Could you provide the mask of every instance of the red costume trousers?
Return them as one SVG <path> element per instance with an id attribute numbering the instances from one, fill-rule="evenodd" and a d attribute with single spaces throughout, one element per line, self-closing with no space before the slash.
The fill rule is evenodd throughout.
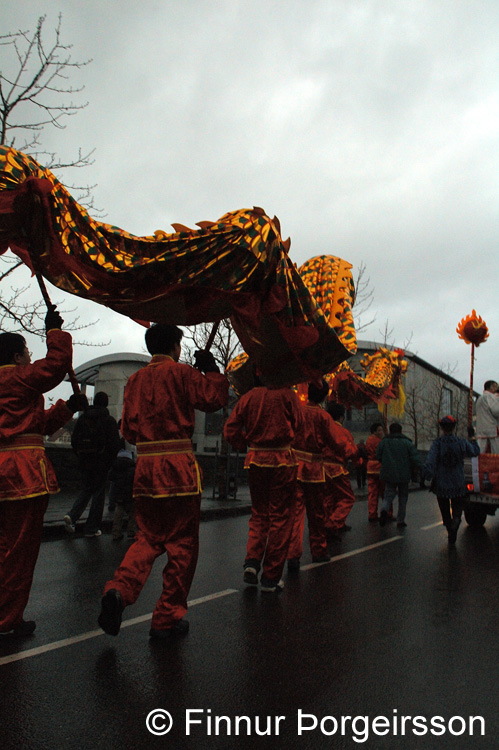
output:
<path id="1" fill-rule="evenodd" d="M 253 562 L 259 565 L 263 559 L 263 577 L 269 582 L 279 582 L 287 556 L 294 516 L 296 497 L 296 484 L 297 466 L 264 467 L 249 465 L 249 484 L 252 506 L 252 511 L 249 523 L 249 532 L 246 555 L 246 563 Z"/>
<path id="2" fill-rule="evenodd" d="M 303 539 L 305 519 L 305 513 L 308 521 L 310 550 L 312 557 L 322 557 L 327 554 L 327 544 L 325 528 L 324 489 L 325 483 L 305 483 L 297 481 L 296 502 L 294 519 L 288 551 L 288 559 L 301 557 L 303 550 Z"/>
<path id="3" fill-rule="evenodd" d="M 26 499 L 0 502 L 0 632 L 7 632 L 23 620 L 23 614 L 29 598 L 34 571 L 38 556 L 43 532 L 43 519 L 48 503 L 49 496 L 46 494 Z"/>
<path id="4" fill-rule="evenodd" d="M 168 561 L 163 571 L 163 589 L 152 616 L 151 627 L 155 629 L 169 629 L 187 613 L 187 599 L 197 564 L 199 544 L 200 495 L 187 495 L 162 498 L 149 498 L 139 497 L 135 499 L 135 513 L 138 530 L 135 541 L 130 547 L 121 564 L 115 572 L 113 579 L 106 583 L 104 591 L 115 589 L 119 591 L 122 597 L 124 606 L 129 606 L 136 601 L 150 573 L 156 558 L 166 552 L 168 556 Z"/>
<path id="5" fill-rule="evenodd" d="M 332 478 L 326 476 L 326 489 L 325 504 L 326 520 L 325 524 L 326 528 L 335 531 L 339 530 L 343 527 L 355 501 L 355 497 L 348 474 L 342 474 Z"/>
<path id="6" fill-rule="evenodd" d="M 368 519 L 376 519 L 378 516 L 378 504 L 379 498 L 383 498 L 385 483 L 380 479 L 379 474 L 368 474 L 367 482 L 368 486 Z"/>

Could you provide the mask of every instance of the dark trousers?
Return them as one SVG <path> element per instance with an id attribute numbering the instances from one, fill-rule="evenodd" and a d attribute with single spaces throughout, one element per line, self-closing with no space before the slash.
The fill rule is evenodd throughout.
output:
<path id="1" fill-rule="evenodd" d="M 437 499 L 441 514 L 443 523 L 448 529 L 450 529 L 454 520 L 454 527 L 457 528 L 460 523 L 464 506 L 464 497 L 451 498 L 445 497 L 437 497 Z"/>
<path id="2" fill-rule="evenodd" d="M 73 523 L 77 522 L 85 510 L 90 500 L 90 507 L 89 514 L 84 529 L 85 533 L 95 533 L 100 527 L 102 521 L 105 499 L 105 495 L 107 480 L 108 468 L 97 467 L 93 469 L 87 468 L 80 468 L 82 479 L 82 487 L 69 513 Z"/>

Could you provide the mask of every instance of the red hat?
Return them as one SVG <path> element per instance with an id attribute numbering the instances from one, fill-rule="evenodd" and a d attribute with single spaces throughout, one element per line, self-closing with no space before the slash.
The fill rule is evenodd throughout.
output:
<path id="1" fill-rule="evenodd" d="M 442 426 L 456 425 L 457 421 L 453 416 L 449 415 L 448 415 L 439 420 L 439 424 Z"/>

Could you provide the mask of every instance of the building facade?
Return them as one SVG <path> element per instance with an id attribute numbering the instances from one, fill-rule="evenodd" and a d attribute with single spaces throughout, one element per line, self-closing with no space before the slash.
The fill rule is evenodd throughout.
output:
<path id="1" fill-rule="evenodd" d="M 458 419 L 458 434 L 466 436 L 469 392 L 469 387 L 452 377 L 450 373 L 435 367 L 410 352 L 406 352 L 405 357 L 408 362 L 408 370 L 401 383 L 406 397 L 404 414 L 400 417 L 387 414 L 387 421 L 400 421 L 405 432 L 421 450 L 427 450 L 435 437 L 439 435 L 438 420 L 444 415 L 451 414 Z M 119 353 L 112 355 L 106 355 L 89 361 L 74 370 L 83 392 L 87 392 L 91 401 L 90 387 L 94 387 L 94 392 L 105 391 L 109 397 L 109 411 L 118 421 L 121 417 L 125 384 L 130 375 L 150 361 L 150 355 L 131 353 Z M 221 451 L 224 414 L 222 410 L 212 414 L 197 412 L 193 441 L 194 449 L 199 456 L 215 456 Z M 371 423 L 383 420 L 383 410 L 379 410 L 375 403 L 360 409 L 348 409 L 345 426 L 353 433 L 356 442 L 369 436 Z M 348 360 L 350 367 L 361 376 L 365 374 L 360 362 L 365 353 L 372 354 L 383 345 L 377 342 L 360 340 L 358 344 L 358 353 Z M 474 399 L 480 394 L 474 392 Z"/>
<path id="2" fill-rule="evenodd" d="M 443 416 L 451 413 L 458 421 L 457 434 L 466 437 L 468 418 L 469 387 L 457 380 L 447 371 L 437 368 L 409 351 L 404 355 L 408 363 L 407 373 L 402 379 L 402 385 L 405 395 L 404 415 L 400 416 L 391 416 L 388 408 L 387 422 L 396 421 L 402 423 L 404 433 L 413 440 L 419 450 L 428 450 L 432 442 L 439 434 L 438 420 Z M 373 422 L 383 421 L 383 405 L 380 412 L 376 404 L 372 404 L 361 410 L 354 409 L 348 410 L 346 427 L 351 430 L 357 442 L 361 439 L 366 439 L 369 434 L 370 426 Z M 360 340 L 358 344 L 358 353 L 347 361 L 350 366 L 358 375 L 365 375 L 360 362 L 365 353 L 372 354 L 384 344 L 376 342 Z M 474 391 L 474 400 L 479 394 Z"/>

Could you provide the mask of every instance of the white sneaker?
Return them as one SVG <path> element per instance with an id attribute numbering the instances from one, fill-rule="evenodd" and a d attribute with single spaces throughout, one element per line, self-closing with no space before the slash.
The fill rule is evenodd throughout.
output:
<path id="1" fill-rule="evenodd" d="M 283 590 L 285 584 L 283 579 L 281 579 L 278 583 L 274 584 L 266 585 L 267 584 L 261 582 L 261 591 L 263 592 L 267 592 L 271 593 L 275 592 L 279 592 Z"/>
<path id="2" fill-rule="evenodd" d="M 99 529 L 94 532 L 89 533 L 85 533 L 84 537 L 89 538 L 98 537 L 102 535 L 102 531 Z"/>
<path id="3" fill-rule="evenodd" d="M 63 519 L 65 526 L 65 531 L 70 534 L 76 533 L 75 532 L 75 526 L 72 521 L 71 517 L 69 515 L 65 515 Z"/>

